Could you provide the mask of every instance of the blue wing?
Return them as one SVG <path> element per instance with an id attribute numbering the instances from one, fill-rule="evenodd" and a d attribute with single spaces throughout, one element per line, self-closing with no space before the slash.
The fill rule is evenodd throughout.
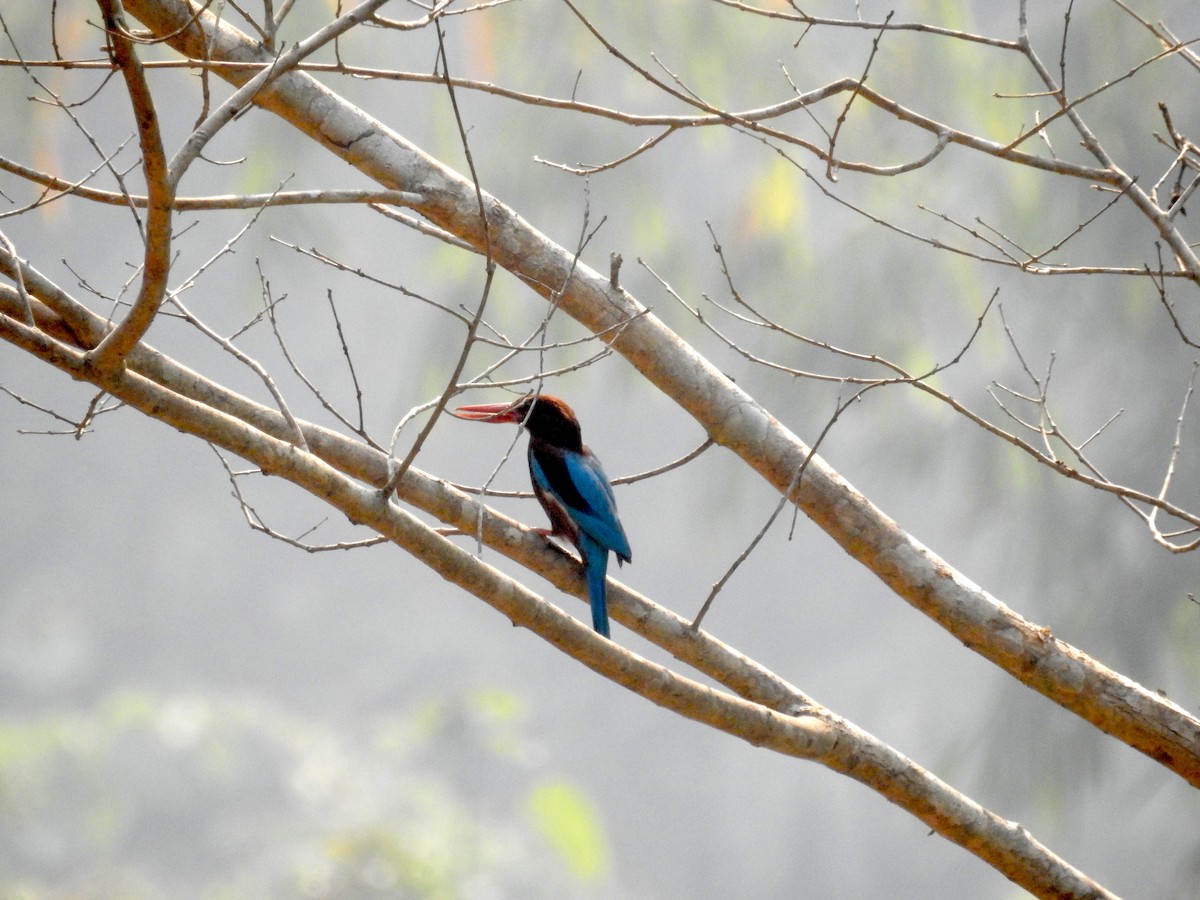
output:
<path id="1" fill-rule="evenodd" d="M 577 529 L 606 551 L 610 550 L 624 561 L 631 561 L 631 550 L 617 513 L 615 498 L 610 484 L 598 460 L 588 449 L 580 453 L 544 446 L 536 446 L 531 442 L 529 458 L 531 476 L 537 490 L 562 506 L 563 510 Z M 581 544 L 580 553 L 587 556 Z M 548 508 L 552 520 L 555 514 Z"/>

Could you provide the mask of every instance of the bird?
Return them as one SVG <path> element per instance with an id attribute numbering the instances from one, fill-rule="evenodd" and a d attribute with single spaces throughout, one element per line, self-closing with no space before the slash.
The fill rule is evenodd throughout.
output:
<path id="1" fill-rule="evenodd" d="M 552 528 L 536 530 L 548 537 L 561 537 L 571 542 L 579 552 L 585 571 L 594 631 L 610 639 L 606 579 L 609 552 L 615 553 L 619 564 L 632 561 L 630 545 L 618 515 L 612 487 L 598 459 L 582 441 L 580 424 L 571 407 L 560 398 L 544 394 L 529 394 L 513 402 L 460 406 L 453 413 L 456 417 L 493 423 L 517 423 L 529 433 L 527 459 L 534 493 L 550 520 Z"/>

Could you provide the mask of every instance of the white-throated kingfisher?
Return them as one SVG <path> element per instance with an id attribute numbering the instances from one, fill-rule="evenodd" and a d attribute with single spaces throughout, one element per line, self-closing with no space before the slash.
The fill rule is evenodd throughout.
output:
<path id="1" fill-rule="evenodd" d="M 539 529 L 544 535 L 565 537 L 578 549 L 585 570 L 594 630 L 605 637 L 610 637 L 606 593 L 606 575 L 609 551 L 615 553 L 620 563 L 632 561 L 630 546 L 618 516 L 612 487 L 597 458 L 582 442 L 580 425 L 572 409 L 560 398 L 544 395 L 526 395 L 515 402 L 462 406 L 453 412 L 456 417 L 498 423 L 518 423 L 529 432 L 528 463 L 534 493 L 551 521 L 552 529 Z"/>

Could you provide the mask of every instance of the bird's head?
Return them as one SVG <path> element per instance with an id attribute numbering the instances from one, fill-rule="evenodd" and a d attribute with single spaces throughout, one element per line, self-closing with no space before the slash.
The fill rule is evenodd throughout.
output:
<path id="1" fill-rule="evenodd" d="M 539 396 L 529 394 L 512 403 L 499 403 L 461 406 L 451 413 L 458 418 L 485 421 L 493 423 L 516 423 L 526 428 L 532 437 L 565 449 L 578 451 L 582 449 L 581 430 L 577 419 L 571 408 L 560 398 L 544 394 Z"/>

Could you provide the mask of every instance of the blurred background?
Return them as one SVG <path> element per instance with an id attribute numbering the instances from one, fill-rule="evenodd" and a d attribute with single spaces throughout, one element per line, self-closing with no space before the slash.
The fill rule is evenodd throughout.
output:
<path id="1" fill-rule="evenodd" d="M 213 450 L 126 409 L 103 413 L 83 438 L 11 394 L 78 420 L 95 394 L 8 346 L 0 349 L 0 602 L 0 895 L 15 897 L 1021 897 L 1006 879 L 862 786 L 809 763 L 780 758 L 674 716 L 606 682 L 391 547 L 309 554 L 250 530 Z M 1148 279 L 1105 275 L 1036 277 L 922 244 L 861 214 L 994 257 L 938 213 L 1036 253 L 1062 240 L 1111 199 L 1088 184 L 950 148 L 929 167 L 889 179 L 842 172 L 834 184 L 814 157 L 724 129 L 688 129 L 626 164 L 584 179 L 543 163 L 600 164 L 628 154 L 653 132 L 461 89 L 456 95 L 482 186 L 568 248 L 595 229 L 581 259 L 603 272 L 618 251 L 624 287 L 809 442 L 851 390 L 752 366 L 698 323 L 639 261 L 752 353 L 804 370 L 858 375 L 844 360 L 727 319 L 703 298 L 730 303 L 721 257 L 743 298 L 793 331 L 920 370 L 956 356 L 995 290 L 1000 298 L 962 362 L 938 377 L 939 388 L 1001 423 L 989 384 L 1034 392 L 1012 343 L 1039 378 L 1053 357 L 1051 411 L 1079 439 L 1124 412 L 1088 449 L 1110 478 L 1157 493 L 1194 362 Z M 783 515 L 717 600 L 704 627 L 1040 840 L 1119 895 L 1198 897 L 1200 799 L 1181 779 L 1012 681 L 899 600 L 810 523 Z M 1194 713 L 1200 704 L 1198 557 L 1168 554 L 1115 498 L 1060 479 L 919 392 L 899 386 L 874 391 L 839 419 L 820 449 L 831 465 L 917 538 L 1020 614 Z M 216 331 L 231 335 L 261 312 L 267 287 L 290 352 L 330 401 L 353 414 L 355 393 L 329 307 L 333 296 L 362 391 L 366 429 L 384 445 L 404 413 L 441 392 L 463 335 L 447 314 L 388 287 L 395 284 L 451 307 L 479 302 L 482 262 L 356 206 L 270 208 L 181 298 Z M 609 1 L 581 7 L 628 57 L 731 110 L 752 109 L 864 70 L 875 32 L 803 27 L 698 1 L 655 4 Z M 729 453 L 713 448 L 685 467 L 617 490 L 635 562 L 614 575 L 687 617 L 767 520 L 777 497 Z M 517 2 L 444 21 L 451 73 L 638 113 L 687 112 L 613 59 L 563 3 Z M 868 83 L 904 105 L 964 130 L 1006 142 L 1052 108 L 1047 100 L 998 98 L 1042 89 L 1014 52 L 910 31 L 882 37 Z M 96 71 L 0 66 L 0 156 L 77 180 L 124 142 L 134 130 L 122 81 Z M 692 450 L 704 437 L 695 423 L 614 355 L 546 385 L 577 408 L 587 440 L 613 478 L 650 469 Z M 140 244 L 130 211 L 67 198 L 0 223 L 22 257 L 104 313 L 136 287 Z M 222 132 L 182 182 L 181 195 L 373 186 L 271 115 L 251 110 Z M 1165 59 L 1081 108 L 1109 154 L 1148 185 L 1170 166 L 1159 101 L 1185 136 L 1199 134 L 1196 70 Z M 1035 4 L 1029 31 L 1051 69 L 1065 45 L 1068 92 L 1077 97 L 1158 52 L 1152 36 L 1113 3 L 1074 8 L 1064 43 L 1064 3 Z M 322 75 L 321 80 L 451 167 L 467 170 L 445 87 Z M 1156 237 L 1127 204 L 1117 204 L 1050 258 L 1077 266 L 1157 266 Z M 444 419 L 415 464 L 450 481 L 481 484 L 510 446 L 513 432 Z M 239 486 L 269 526 L 315 544 L 369 537 L 286 484 L 244 476 Z M 927 153 L 931 138 L 857 102 L 838 137 L 842 157 L 895 166 Z M 147 341 L 209 377 L 270 403 L 262 382 L 177 318 L 162 315 Z M 346 64 L 430 73 L 438 53 L 434 34 L 360 29 L 339 43 Z M 254 212 L 179 213 L 173 285 L 208 263 Z M 1015 38 L 1018 6 L 919 3 L 897 6 L 896 18 Z M 181 68 L 151 76 L 170 154 L 201 113 L 199 80 Z M 11 60 L 52 57 L 51 17 L 41 5 L 0 0 Z M 545 302 L 502 273 L 488 303 L 491 326 L 519 340 L 544 318 Z M 297 415 L 331 424 L 288 367 L 263 321 L 238 340 L 275 375 Z M 52 37 L 65 57 L 97 57 L 103 42 L 93 3 L 58 2 Z M 1187 417 L 1172 495 L 1182 507 L 1200 507 L 1197 418 Z M 1188 39 L 1200 33 L 1194 3 L 1147 3 L 1142 13 Z M 282 36 L 295 41 L 328 20 L 330 4 L 305 0 L 295 6 Z M 1061 121 L 1037 151 L 1091 164 Z M 1195 290 L 1168 285 L 1182 327 L 1200 336 Z M 828 2 L 810 14 L 880 19 L 892 6 Z M 31 185 L 4 173 L 0 212 L 37 199 Z M 526 489 L 523 449 L 499 473 L 496 489 Z M 496 500 L 501 510 L 540 527 L 544 515 L 533 500 Z M 821 129 L 801 111 L 779 125 L 820 144 Z M 380 281 L 333 270 L 292 248 L 313 248 Z M 138 191 L 136 139 L 114 161 Z M 665 655 L 617 625 L 618 642 L 663 663 Z M 531 586 L 582 618 L 586 607 L 537 581 Z M 586 358 L 595 344 L 555 351 L 547 368 Z M 550 338 L 579 340 L 585 331 L 558 314 Z M 844 103 L 813 110 L 829 129 Z M 507 367 L 511 376 L 537 371 L 536 357 Z M 490 552 L 487 562 L 531 578 Z"/>

